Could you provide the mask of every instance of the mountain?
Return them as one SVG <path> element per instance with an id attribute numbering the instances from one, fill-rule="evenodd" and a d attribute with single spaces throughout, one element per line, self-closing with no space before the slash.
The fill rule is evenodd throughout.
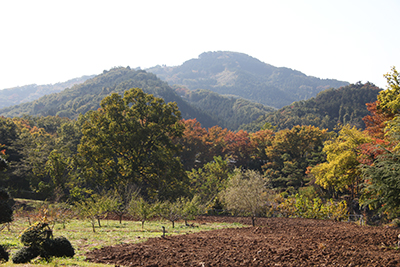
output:
<path id="1" fill-rule="evenodd" d="M 295 102 L 278 110 L 265 115 L 250 123 L 240 128 L 249 131 L 258 131 L 266 124 L 276 127 L 277 130 L 290 129 L 296 125 L 312 125 L 323 129 L 334 130 L 338 123 L 343 125 L 350 124 L 360 129 L 365 129 L 365 125 L 361 118 L 371 114 L 366 107 L 366 103 L 375 102 L 381 89 L 370 83 L 360 83 L 350 85 L 336 89 L 329 89 L 321 92 L 314 98 L 308 100 Z"/>
<path id="2" fill-rule="evenodd" d="M 269 113 L 275 111 L 275 109 L 246 99 L 232 96 L 224 96 L 208 90 L 203 89 L 193 90 L 189 90 L 185 87 L 179 86 L 172 86 L 178 94 L 185 100 L 192 105 L 207 113 L 216 120 L 219 126 L 233 130 L 237 130 L 242 124 L 246 124 L 250 121 L 256 121 L 260 116 L 264 116 Z"/>
<path id="3" fill-rule="evenodd" d="M 89 76 L 83 76 L 79 78 L 72 79 L 67 81 L 54 84 L 40 85 L 34 84 L 0 90 L 0 109 L 2 108 L 11 106 L 35 100 L 45 95 L 53 93 L 59 92 L 76 84 L 82 83 L 89 79 L 94 77 L 94 75 Z"/>
<path id="4" fill-rule="evenodd" d="M 173 67 L 157 66 L 146 70 L 153 73 L 170 84 L 182 85 L 192 90 L 199 89 L 207 89 L 220 94 L 227 95 L 233 95 L 247 99 L 266 105 L 277 108 L 281 108 L 294 102 L 294 101 L 305 100 L 315 96 L 322 91 L 331 88 L 337 88 L 348 85 L 350 83 L 331 79 L 321 79 L 314 77 L 308 76 L 298 71 L 282 67 L 277 67 L 264 63 L 257 59 L 242 53 L 221 51 L 216 52 L 206 52 L 202 54 L 197 58 L 186 61 L 182 65 Z"/>
<path id="5" fill-rule="evenodd" d="M 144 92 L 152 94 L 157 97 L 161 97 L 167 102 L 176 102 L 181 112 L 183 118 L 188 119 L 196 118 L 205 127 L 212 127 L 218 123 L 211 117 L 197 108 L 190 105 L 175 93 L 173 89 L 169 87 L 167 83 L 162 81 L 153 74 L 142 70 L 133 70 L 129 68 L 118 67 L 112 69 L 92 78 L 87 80 L 83 83 L 75 85 L 60 92 L 46 95 L 34 101 L 0 109 L 0 116 L 13 117 L 18 117 L 25 114 L 36 116 L 54 116 L 67 117 L 73 119 L 77 118 L 80 113 L 83 114 L 90 110 L 95 110 L 99 108 L 101 100 L 106 96 L 114 92 L 121 94 L 125 91 L 131 88 L 141 88 Z"/>

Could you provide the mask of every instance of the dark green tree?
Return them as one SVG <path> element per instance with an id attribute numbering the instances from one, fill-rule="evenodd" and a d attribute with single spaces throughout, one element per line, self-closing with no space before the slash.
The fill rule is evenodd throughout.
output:
<path id="1" fill-rule="evenodd" d="M 364 206 L 368 206 L 373 209 L 377 209 L 381 212 L 388 212 L 392 218 L 400 215 L 400 154 L 388 152 L 378 156 L 374 164 L 370 166 L 368 165 L 363 166 L 362 170 L 365 181 L 365 187 L 363 188 L 361 201 Z"/>
<path id="2" fill-rule="evenodd" d="M 221 156 L 215 156 L 213 162 L 206 163 L 203 168 L 195 169 L 188 173 L 190 181 L 190 188 L 192 195 L 197 195 L 197 197 L 202 204 L 206 204 L 213 201 L 217 196 L 220 191 L 223 190 L 227 180 L 232 170 L 229 165 L 227 160 L 223 160 Z"/>
<path id="3" fill-rule="evenodd" d="M 124 93 L 123 97 L 115 93 L 103 99 L 101 103 L 101 108 L 88 114 L 82 125 L 82 138 L 78 150 L 78 164 L 84 181 L 84 186 L 105 188 L 131 184 L 137 185 L 145 197 L 156 199 L 170 199 L 182 194 L 187 178 L 178 156 L 179 146 L 174 144 L 173 140 L 182 136 L 184 127 L 180 120 L 180 113 L 175 103 L 166 103 L 161 99 L 145 93 L 140 89 L 132 88 Z"/>
<path id="4" fill-rule="evenodd" d="M 296 126 L 291 129 L 282 130 L 276 133 L 273 139 L 266 148 L 267 163 L 263 166 L 266 176 L 271 179 L 273 187 L 286 188 L 292 186 L 296 188 L 304 186 L 308 182 L 306 179 L 306 171 L 309 166 L 313 166 L 321 162 L 326 161 L 322 151 L 323 143 L 332 135 L 326 131 L 313 126 Z"/>
<path id="5" fill-rule="evenodd" d="M 7 223 L 12 221 L 13 210 L 12 207 L 12 200 L 9 194 L 5 189 L 1 188 L 0 189 L 0 224 Z M 2 229 L 0 226 L 0 230 Z"/>

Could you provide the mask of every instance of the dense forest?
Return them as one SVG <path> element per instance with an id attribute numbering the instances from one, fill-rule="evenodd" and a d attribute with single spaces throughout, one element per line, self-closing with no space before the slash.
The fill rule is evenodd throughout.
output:
<path id="1" fill-rule="evenodd" d="M 240 129 L 251 131 L 258 131 L 267 125 L 272 126 L 276 129 L 280 130 L 285 129 L 289 129 L 297 125 L 312 125 L 323 129 L 334 130 L 338 124 L 344 125 L 349 124 L 360 129 L 365 129 L 365 125 L 362 119 L 369 114 L 366 104 L 375 101 L 381 89 L 368 82 L 364 84 L 360 83 L 350 85 L 336 89 L 329 89 L 321 92 L 314 98 L 308 100 L 295 102 L 278 110 L 261 116 L 256 120 L 240 127 Z"/>
<path id="2" fill-rule="evenodd" d="M 216 120 L 217 124 L 223 128 L 227 128 L 231 130 L 237 130 L 242 124 L 246 124 L 250 121 L 255 121 L 259 118 L 275 110 L 275 109 L 241 98 L 231 96 L 231 97 L 221 95 L 208 90 L 201 89 L 195 90 L 188 90 L 187 88 L 180 86 L 173 86 L 176 92 L 185 100 L 192 105 L 207 113 Z"/>
<path id="3" fill-rule="evenodd" d="M 158 66 L 148 69 L 148 71 L 153 73 L 170 84 L 183 85 L 191 90 L 200 89 L 207 89 L 223 95 L 233 95 L 276 108 L 281 108 L 295 101 L 305 100 L 315 96 L 322 91 L 331 88 L 338 88 L 342 86 L 348 85 L 348 83 L 331 79 L 321 79 L 309 76 L 297 71 L 287 68 L 278 68 L 260 61 L 259 60 L 242 53 L 220 51 L 218 52 L 207 52 L 200 55 L 198 59 L 191 59 L 176 67 Z"/>
<path id="4" fill-rule="evenodd" d="M 105 189 L 132 184 L 140 188 L 145 198 L 168 199 L 181 195 L 200 193 L 206 199 L 212 196 L 221 185 L 223 173 L 236 167 L 270 173 L 270 182 L 275 188 L 302 187 L 309 181 L 304 175 L 307 168 L 325 160 L 321 153 L 322 143 L 332 135 L 326 131 L 312 126 L 297 126 L 291 129 L 277 132 L 270 130 L 263 130 L 253 133 L 242 131 L 235 132 L 216 126 L 206 129 L 195 119 L 181 120 L 180 113 L 176 104 L 172 102 L 166 103 L 161 99 L 145 93 L 140 89 L 132 89 L 125 92 L 123 97 L 115 93 L 104 98 L 99 109 L 82 115 L 76 120 L 51 116 L 43 117 L 1 118 L 0 131 L 4 156 L 10 164 L 8 170 L 0 175 L 1 185 L 8 187 L 14 196 L 30 196 L 30 194 L 43 198 L 67 199 L 85 192 L 77 192 L 84 189 L 91 190 L 101 188 Z M 297 175 L 293 173 L 295 168 Z"/>
<path id="5" fill-rule="evenodd" d="M 301 119 L 305 108 L 333 120 L 324 127 L 302 123 L 291 125 L 285 122 L 279 127 L 265 120 L 261 129 L 249 131 L 241 130 L 234 131 L 217 125 L 204 127 L 196 118 L 184 118 L 180 105 L 172 99 L 183 101 L 170 87 L 155 76 L 144 71 L 134 71 L 127 68 L 116 68 L 61 93 L 46 96 L 23 107 L 36 109 L 37 114 L 9 117 L 0 117 L 0 184 L 15 197 L 46 199 L 50 201 L 77 203 L 96 195 L 133 188 L 146 201 L 154 203 L 158 201 L 174 201 L 180 197 L 195 198 L 208 207 L 229 208 L 228 191 L 246 181 L 248 188 L 252 188 L 251 180 L 257 173 L 257 187 L 264 187 L 259 193 L 269 197 L 265 208 L 279 206 L 289 210 L 302 205 L 309 207 L 346 199 L 350 212 L 376 215 L 381 218 L 394 218 L 400 215 L 399 172 L 399 111 L 400 76 L 394 67 L 387 75 L 388 89 L 383 91 L 369 83 L 350 85 L 336 90 L 332 89 L 322 92 L 312 99 L 295 103 L 279 111 L 293 110 L 292 117 Z M 200 105 L 203 98 L 214 98 L 218 105 L 231 101 L 227 108 L 211 110 L 209 114 L 220 113 L 246 102 L 237 98 L 223 98 L 204 90 L 188 92 L 182 87 L 176 87 L 176 91 Z M 104 94 L 97 106 L 89 97 L 97 99 Z M 366 106 L 367 112 L 361 109 L 362 103 L 371 100 Z M 42 113 L 38 104 L 48 101 L 50 108 L 41 105 Z M 61 117 L 59 112 L 68 113 L 72 118 Z M 254 104 L 249 110 L 264 109 Z M 137 87 L 126 88 L 135 85 L 146 87 L 147 91 Z M 361 114 L 365 127 L 359 127 Z M 158 97 L 164 91 L 166 99 Z M 61 108 L 56 113 L 56 102 Z M 101 93 L 97 95 L 101 83 Z M 333 132 L 330 125 L 335 125 Z"/>
<path id="6" fill-rule="evenodd" d="M 90 110 L 95 110 L 99 108 L 101 100 L 105 97 L 114 92 L 122 95 L 127 90 L 131 88 L 137 87 L 142 89 L 146 92 L 162 98 L 167 102 L 175 102 L 177 103 L 184 118 L 196 118 L 207 126 L 215 125 L 217 123 L 211 117 L 198 109 L 191 106 L 180 98 L 166 83 L 157 78 L 154 74 L 148 73 L 142 70 L 133 70 L 128 67 L 120 67 L 112 69 L 82 83 L 66 89 L 58 93 L 46 95 L 34 101 L 0 109 L 0 115 L 8 117 L 13 117 L 26 115 L 37 116 L 53 116 L 66 117 L 72 119 L 76 119 L 80 114 L 84 114 Z"/>

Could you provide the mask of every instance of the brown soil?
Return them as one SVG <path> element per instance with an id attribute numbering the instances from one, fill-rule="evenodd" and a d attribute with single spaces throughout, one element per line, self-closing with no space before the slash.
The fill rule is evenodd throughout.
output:
<path id="1" fill-rule="evenodd" d="M 400 250 L 395 249 L 397 245 L 399 229 L 379 227 L 359 226 L 353 223 L 327 221 L 321 220 L 277 218 L 263 218 L 256 221 L 258 226 L 241 228 L 218 230 L 178 236 L 169 236 L 150 239 L 144 243 L 119 245 L 95 250 L 86 255 L 87 261 L 125 266 L 400 266 Z M 214 221 L 239 222 L 247 224 L 252 222 L 247 218 L 217 217 L 202 217 L 194 223 L 199 224 Z"/>

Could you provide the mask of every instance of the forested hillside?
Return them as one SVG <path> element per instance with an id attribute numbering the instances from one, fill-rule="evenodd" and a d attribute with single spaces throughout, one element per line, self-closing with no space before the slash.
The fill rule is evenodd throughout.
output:
<path id="1" fill-rule="evenodd" d="M 182 86 L 174 86 L 176 92 L 185 100 L 194 106 L 207 113 L 216 120 L 218 125 L 224 128 L 227 128 L 231 130 L 237 130 L 242 124 L 246 124 L 250 121 L 256 121 L 260 116 L 264 116 L 276 109 L 241 98 L 230 96 L 224 96 L 205 89 L 200 89 L 192 91 Z"/>
<path id="2" fill-rule="evenodd" d="M 72 119 L 76 119 L 79 114 L 84 114 L 90 110 L 96 110 L 100 107 L 100 103 L 102 99 L 113 92 L 115 92 L 122 95 L 126 90 L 136 87 L 142 89 L 146 92 L 162 98 L 167 102 L 176 102 L 181 112 L 183 118 L 189 119 L 196 118 L 206 126 L 210 127 L 217 124 L 215 120 L 203 112 L 191 106 L 179 97 L 167 84 L 156 77 L 155 75 L 142 70 L 135 70 L 128 68 L 118 67 L 105 72 L 81 84 L 76 85 L 61 92 L 44 96 L 34 101 L 10 107 L 4 108 L 0 110 L 0 115 L 8 117 L 21 117 L 23 114 L 37 116 L 55 116 L 66 117 Z"/>
<path id="3" fill-rule="evenodd" d="M 121 196 L 128 187 L 135 191 L 148 203 L 179 201 L 179 197 L 195 199 L 203 206 L 225 208 L 249 216 L 250 208 L 241 209 L 230 206 L 228 197 L 230 190 L 244 191 L 256 188 L 261 190 L 245 193 L 264 202 L 259 206 L 263 214 L 271 214 L 273 208 L 289 216 L 303 216 L 309 218 L 318 218 L 323 211 L 332 220 L 332 208 L 346 216 L 347 212 L 365 214 L 368 220 L 374 215 L 395 219 L 400 214 L 399 207 L 399 116 L 399 74 L 394 68 L 387 76 L 389 86 L 387 90 L 381 90 L 370 83 L 350 85 L 336 90 L 328 90 L 319 94 L 316 98 L 286 107 L 301 119 L 302 105 L 315 113 L 336 118 L 344 124 L 334 132 L 311 125 L 295 125 L 281 130 L 264 122 L 263 129 L 251 132 L 241 130 L 233 131 L 219 126 L 205 127 L 195 119 L 181 119 L 177 104 L 145 93 L 139 88 L 131 88 L 122 94 L 112 93 L 103 98 L 98 109 L 90 111 L 74 120 L 55 116 L 17 117 L 12 118 L 0 117 L 0 161 L 4 170 L 0 172 L 0 184 L 8 189 L 14 196 L 38 198 L 76 203 L 111 192 Z M 360 122 L 354 118 L 361 115 L 361 103 L 367 102 L 371 97 L 373 102 L 367 105 L 368 114 L 363 119 L 367 126 L 364 131 L 352 125 Z M 143 78 L 148 74 L 144 71 L 132 72 L 128 69 L 118 68 L 96 78 L 105 79 L 108 73 L 118 77 L 126 72 Z M 285 114 L 285 108 L 277 112 Z M 344 199 L 348 202 L 332 200 Z"/>
<path id="4" fill-rule="evenodd" d="M 375 101 L 381 89 L 370 83 L 356 83 L 337 89 L 331 89 L 320 92 L 316 97 L 305 101 L 298 101 L 273 112 L 267 114 L 261 117 L 257 120 L 241 127 L 242 129 L 250 131 L 257 131 L 263 128 L 266 124 L 274 127 L 278 130 L 289 129 L 297 125 L 310 125 L 318 127 L 322 129 L 328 129 L 332 131 L 338 123 L 343 125 L 348 124 L 355 126 L 360 129 L 365 129 L 365 124 L 362 119 L 369 114 L 366 103 L 370 103 Z"/>
<path id="5" fill-rule="evenodd" d="M 176 67 L 158 66 L 148 69 L 148 71 L 156 74 L 157 76 L 171 84 L 183 85 L 192 90 L 199 89 L 207 89 L 220 94 L 234 95 L 260 103 L 271 107 L 280 108 L 295 101 L 305 100 L 315 96 L 321 91 L 331 88 L 336 88 L 347 85 L 347 82 L 330 79 L 321 79 L 314 77 L 308 76 L 298 71 L 283 67 L 279 68 L 273 66 L 262 62 L 245 54 L 233 52 L 220 52 L 207 52 L 202 54 L 196 59 L 191 59 Z"/>
<path id="6" fill-rule="evenodd" d="M 0 109 L 2 108 L 20 104 L 23 103 L 33 101 L 45 95 L 59 92 L 65 89 L 84 82 L 89 79 L 94 77 L 94 74 L 89 76 L 83 76 L 79 78 L 72 79 L 65 82 L 55 83 L 57 84 L 38 85 L 34 84 L 17 87 L 0 90 Z"/>

